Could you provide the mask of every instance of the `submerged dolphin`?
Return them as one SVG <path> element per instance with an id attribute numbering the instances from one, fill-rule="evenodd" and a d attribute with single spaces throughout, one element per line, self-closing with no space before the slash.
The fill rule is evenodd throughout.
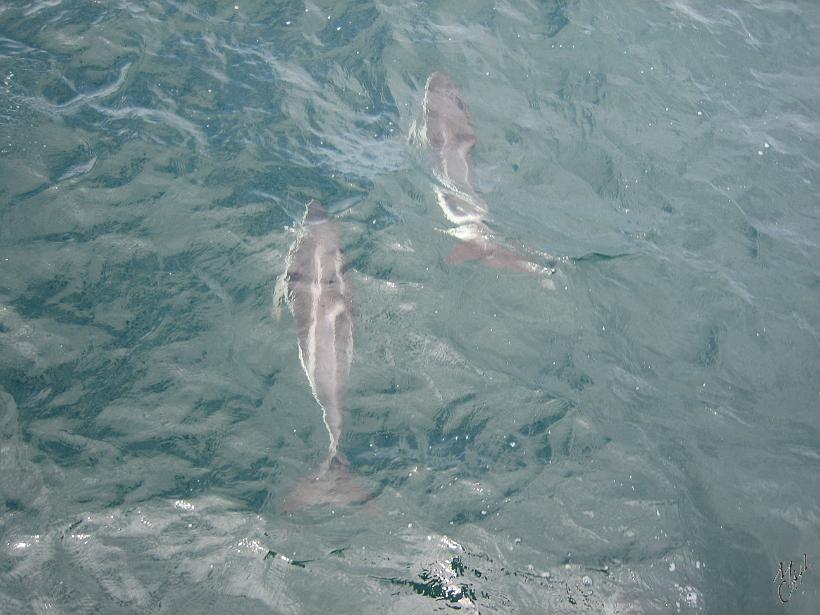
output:
<path id="1" fill-rule="evenodd" d="M 500 243 L 487 223 L 489 214 L 487 205 L 474 189 L 472 175 L 471 149 L 478 142 L 467 106 L 461 93 L 450 76 L 441 72 L 433 72 L 427 80 L 422 110 L 425 119 L 421 137 L 428 142 L 436 154 L 438 161 L 436 174 L 439 184 L 434 187 L 437 201 L 445 216 L 455 227 L 446 232 L 462 241 L 447 258 L 449 263 L 478 259 L 495 268 L 549 275 L 552 270 L 532 262 L 527 257 L 514 252 Z"/>
<path id="2" fill-rule="evenodd" d="M 317 504 L 345 505 L 366 499 L 366 493 L 354 484 L 345 459 L 338 451 L 343 425 L 343 404 L 353 351 L 353 318 L 350 286 L 346 277 L 338 227 L 318 201 L 313 200 L 307 205 L 298 238 L 290 250 L 285 278 L 287 302 L 296 322 L 300 361 L 310 384 L 313 394 L 323 411 L 323 418 L 330 437 L 329 452 L 317 475 L 301 483 L 286 502 L 285 508 L 291 510 L 303 506 Z"/>

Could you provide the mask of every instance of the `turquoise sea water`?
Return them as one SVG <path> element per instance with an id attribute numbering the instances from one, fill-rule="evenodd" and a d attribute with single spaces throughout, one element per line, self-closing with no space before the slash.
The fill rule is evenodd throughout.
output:
<path id="1" fill-rule="evenodd" d="M 0 7 L 0 613 L 431 613 L 816 613 L 820 599 L 820 285 L 820 5 L 813 1 L 764 0 L 373 2 L 18 0 Z M 272 294 L 306 202 L 322 200 L 338 219 L 354 291 L 356 332 L 341 449 L 374 494 L 366 506 L 283 512 L 283 502 L 299 480 L 318 469 L 329 439 L 298 358 L 293 318 L 274 309 Z M 433 155 L 407 137 L 419 117 L 425 81 L 432 70 L 450 72 L 469 105 L 480 142 L 473 150 L 475 179 L 500 235 L 559 257 L 552 291 L 528 276 L 444 261 L 455 242 L 433 196 Z M 805 561 L 810 565 L 793 589 L 779 584 L 779 565 Z"/>

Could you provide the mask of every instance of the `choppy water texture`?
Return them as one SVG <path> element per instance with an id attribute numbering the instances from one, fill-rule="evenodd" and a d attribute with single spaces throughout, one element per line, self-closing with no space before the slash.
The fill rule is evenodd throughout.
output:
<path id="1" fill-rule="evenodd" d="M 426 613 L 454 608 L 481 613 L 812 613 L 820 602 L 820 306 L 818 196 L 820 168 L 820 7 L 815 1 L 737 0 L 450 2 L 87 1 L 41 0 L 0 5 L 0 597 L 3 613 Z M 272 313 L 272 292 L 308 199 L 322 200 L 338 219 L 354 287 L 356 335 L 341 450 L 375 495 L 366 506 L 282 512 L 287 495 L 326 455 L 329 438 L 299 362 L 293 318 Z M 528 275 L 444 261 L 455 242 L 432 194 L 434 157 L 407 137 L 419 116 L 425 81 L 432 69 L 450 73 L 469 104 L 480 143 L 473 151 L 476 185 L 503 237 L 560 257 L 552 291 Z M 785 606 L 777 601 L 779 562 L 798 563 L 805 552 L 810 566 Z"/>

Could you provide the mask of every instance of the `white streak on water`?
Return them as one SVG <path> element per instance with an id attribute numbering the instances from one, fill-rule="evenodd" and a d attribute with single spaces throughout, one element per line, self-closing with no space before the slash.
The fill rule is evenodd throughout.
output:
<path id="1" fill-rule="evenodd" d="M 117 109 L 113 109 L 92 105 L 95 110 L 116 119 L 134 118 L 141 119 L 149 123 L 161 124 L 165 124 L 173 128 L 179 132 L 189 135 L 196 141 L 197 145 L 204 148 L 207 141 L 205 134 L 194 124 L 178 115 L 169 111 L 152 109 L 141 107 L 126 107 Z"/>
<path id="2" fill-rule="evenodd" d="M 27 17 L 35 14 L 45 9 L 54 7 L 59 6 L 62 2 L 62 0 L 40 0 L 33 3 L 25 10 L 23 14 Z"/>
<path id="3" fill-rule="evenodd" d="M 91 159 L 83 163 L 81 163 L 70 168 L 57 179 L 57 182 L 59 182 L 85 174 L 91 171 L 96 163 L 97 157 L 93 156 Z"/>
<path id="4" fill-rule="evenodd" d="M 198 268 L 193 268 L 192 271 L 220 300 L 224 305 L 228 305 L 232 302 L 230 298 L 223 286 L 212 277 Z"/>
<path id="5" fill-rule="evenodd" d="M 116 80 L 95 90 L 85 93 L 80 93 L 75 97 L 67 102 L 55 105 L 45 102 L 41 99 L 28 99 L 27 102 L 35 108 L 40 108 L 47 112 L 58 113 L 63 111 L 72 109 L 82 104 L 108 97 L 118 92 L 125 82 L 132 63 L 128 62 L 122 66 Z"/>

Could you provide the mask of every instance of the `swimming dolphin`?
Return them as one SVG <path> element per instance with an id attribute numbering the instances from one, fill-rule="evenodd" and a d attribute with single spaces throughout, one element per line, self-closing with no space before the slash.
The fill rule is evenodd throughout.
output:
<path id="1" fill-rule="evenodd" d="M 338 450 L 343 426 L 343 407 L 347 381 L 353 354 L 353 320 L 351 288 L 345 274 L 345 266 L 338 227 L 318 201 L 312 200 L 307 206 L 297 239 L 289 252 L 285 277 L 287 302 L 296 322 L 299 357 L 314 396 L 322 409 L 324 422 L 330 437 L 328 456 L 321 466 L 317 475 L 300 483 L 284 505 L 287 511 L 307 505 L 320 504 L 346 505 L 366 499 L 364 491 L 352 482 L 347 462 Z"/>
<path id="2" fill-rule="evenodd" d="M 439 184 L 434 187 L 437 202 L 448 221 L 457 226 L 445 231 L 463 242 L 456 246 L 446 259 L 451 264 L 467 260 L 479 260 L 495 268 L 549 275 L 554 271 L 530 261 L 526 256 L 518 254 L 505 246 L 487 224 L 489 216 L 488 206 L 477 193 L 473 185 L 470 151 L 478 142 L 467 106 L 461 93 L 450 76 L 441 72 L 433 72 L 426 82 L 422 111 L 424 119 L 421 137 L 432 147 L 437 157 L 436 174 Z"/>

